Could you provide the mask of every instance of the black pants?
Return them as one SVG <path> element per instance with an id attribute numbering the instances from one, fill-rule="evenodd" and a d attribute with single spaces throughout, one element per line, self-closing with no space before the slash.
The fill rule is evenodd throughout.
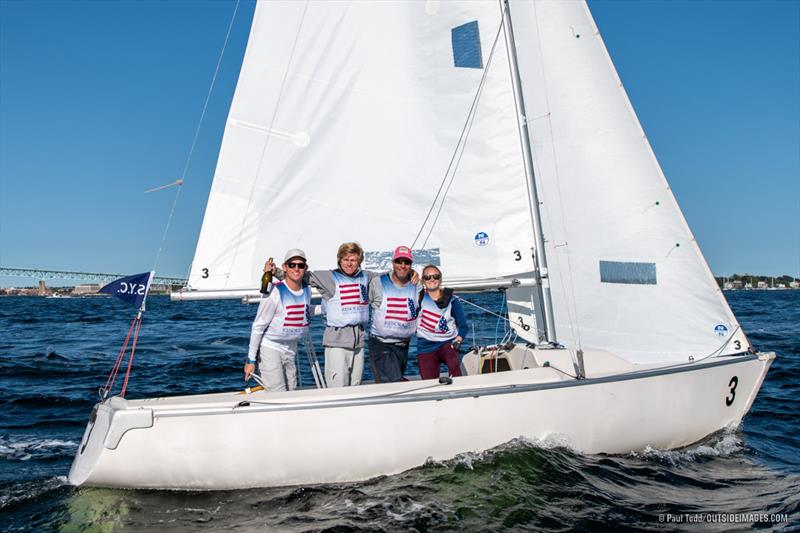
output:
<path id="1" fill-rule="evenodd" d="M 372 372 L 376 383 L 398 382 L 402 380 L 407 365 L 409 345 L 407 341 L 400 343 L 385 343 L 374 337 L 370 336 L 368 341 L 369 355 Z"/>

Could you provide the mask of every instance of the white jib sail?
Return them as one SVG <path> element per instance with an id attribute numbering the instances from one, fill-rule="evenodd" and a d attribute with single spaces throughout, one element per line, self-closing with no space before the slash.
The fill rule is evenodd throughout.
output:
<path id="1" fill-rule="evenodd" d="M 634 361 L 684 361 L 717 353 L 737 353 L 748 349 L 748 343 L 712 275 L 677 204 L 623 88 L 585 2 L 540 2 L 512 1 L 511 7 L 540 198 L 558 340 L 569 347 L 603 347 Z"/>
<path id="2" fill-rule="evenodd" d="M 337 246 L 344 241 L 358 241 L 368 253 L 367 267 L 388 268 L 391 250 L 398 245 L 410 245 L 417 237 L 417 262 L 440 262 L 446 279 L 503 277 L 531 271 L 532 231 L 507 56 L 501 37 L 491 53 L 502 20 L 498 2 L 338 2 L 329 0 L 304 2 L 261 2 L 257 5 L 245 58 L 226 127 L 218 163 L 188 284 L 193 290 L 255 289 L 267 256 L 281 257 L 288 248 L 301 247 L 307 252 L 311 268 L 334 268 Z M 471 120 L 470 110 L 485 74 L 482 93 Z M 468 136 L 461 134 L 469 121 Z"/>

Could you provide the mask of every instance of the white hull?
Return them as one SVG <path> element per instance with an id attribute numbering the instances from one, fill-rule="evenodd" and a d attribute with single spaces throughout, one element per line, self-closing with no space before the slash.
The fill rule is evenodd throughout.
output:
<path id="1" fill-rule="evenodd" d="M 554 439 L 583 453 L 626 453 L 650 446 L 661 449 L 687 446 L 722 428 L 738 424 L 750 408 L 775 354 L 765 354 L 715 358 L 690 365 L 619 373 L 626 364 L 605 352 L 586 353 L 587 380 L 575 380 L 553 367 L 572 373 L 568 354 L 562 350 L 524 350 L 530 358 L 527 369 L 455 378 L 451 384 L 423 381 L 282 393 L 220 394 L 127 401 L 115 398 L 96 407 L 94 424 L 90 422 L 68 477 L 74 485 L 183 489 L 228 489 L 358 481 L 381 475 L 394 474 L 425 463 L 428 459 L 445 460 L 462 453 L 486 450 L 517 438 Z M 249 405 L 234 407 L 245 400 Z"/>

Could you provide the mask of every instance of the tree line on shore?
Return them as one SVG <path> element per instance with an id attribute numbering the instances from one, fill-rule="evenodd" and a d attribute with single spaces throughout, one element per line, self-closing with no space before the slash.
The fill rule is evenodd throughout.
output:
<path id="1" fill-rule="evenodd" d="M 714 276 L 720 288 L 724 287 L 724 282 L 729 282 L 740 281 L 743 286 L 749 284 L 753 287 L 757 287 L 759 282 L 763 282 L 770 286 L 777 286 L 782 283 L 785 287 L 789 287 L 792 282 L 800 282 L 800 279 L 788 275 L 774 276 L 755 275 L 744 273 L 746 274 L 734 274 L 730 276 Z"/>

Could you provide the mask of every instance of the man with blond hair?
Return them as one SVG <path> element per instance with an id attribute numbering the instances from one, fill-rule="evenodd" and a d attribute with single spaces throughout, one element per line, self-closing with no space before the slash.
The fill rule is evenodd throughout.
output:
<path id="1" fill-rule="evenodd" d="M 304 282 L 318 290 L 322 298 L 322 304 L 326 317 L 326 327 L 323 335 L 325 380 L 328 387 L 341 387 L 361 384 L 364 364 L 365 327 L 369 320 L 369 309 L 368 287 L 371 280 L 383 273 L 360 270 L 365 255 L 360 245 L 354 242 L 347 242 L 339 246 L 337 253 L 338 268 L 331 270 L 319 270 L 306 273 Z M 274 269 L 272 262 L 268 261 L 264 269 Z M 283 272 L 278 268 L 275 275 L 282 278 Z"/>

